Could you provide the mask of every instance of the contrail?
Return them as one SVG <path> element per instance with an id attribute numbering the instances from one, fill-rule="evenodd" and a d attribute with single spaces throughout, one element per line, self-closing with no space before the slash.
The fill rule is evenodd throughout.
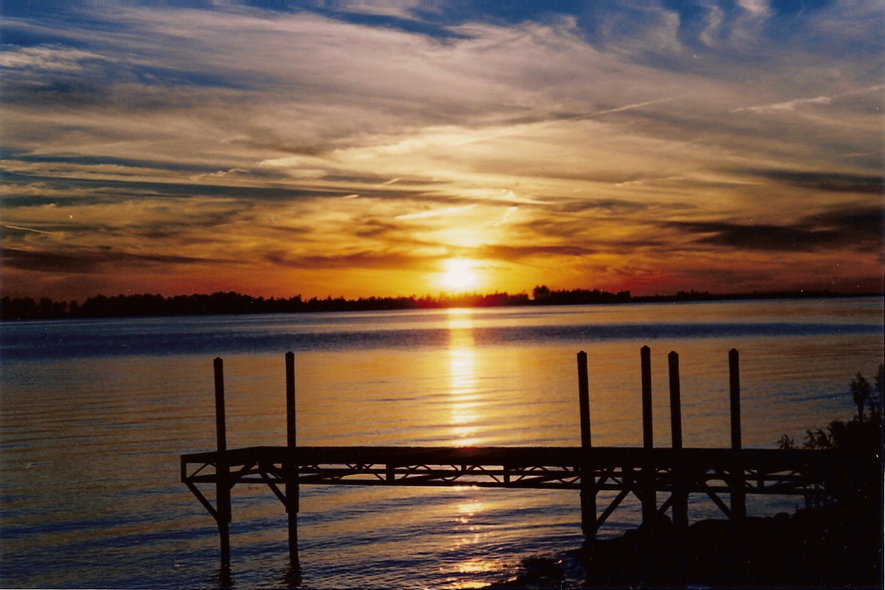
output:
<path id="1" fill-rule="evenodd" d="M 796 106 L 806 104 L 830 104 L 833 99 L 848 96 L 862 94 L 870 92 L 875 92 L 885 88 L 885 85 L 877 85 L 869 87 L 835 94 L 831 96 L 824 96 L 797 98 L 792 100 L 745 107 L 734 109 L 730 112 L 735 113 L 745 111 L 784 110 L 793 110 Z"/>
<path id="2" fill-rule="evenodd" d="M 601 111 L 588 115 L 583 115 L 575 117 L 575 119 L 588 119 L 603 115 L 640 108 L 651 105 L 674 100 L 687 95 L 684 94 L 638 103 Z"/>
<path id="3" fill-rule="evenodd" d="M 26 227 L 11 225 L 4 224 L 3 227 L 9 229 L 23 231 L 31 232 L 41 234 L 50 234 L 54 232 L 35 229 Z"/>

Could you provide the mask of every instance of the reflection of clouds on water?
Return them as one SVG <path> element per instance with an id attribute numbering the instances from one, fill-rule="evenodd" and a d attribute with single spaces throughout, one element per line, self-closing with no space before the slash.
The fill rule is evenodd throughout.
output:
<path id="1" fill-rule="evenodd" d="M 472 309 L 450 309 L 448 313 L 449 345 L 449 371 L 451 406 L 450 418 L 454 439 L 451 444 L 458 446 L 472 446 L 478 443 L 476 423 L 479 417 L 477 410 L 480 404 L 477 398 L 475 358 Z"/>

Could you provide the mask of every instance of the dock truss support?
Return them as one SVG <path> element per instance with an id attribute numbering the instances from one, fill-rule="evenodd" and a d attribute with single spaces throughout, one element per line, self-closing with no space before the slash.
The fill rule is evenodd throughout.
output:
<path id="1" fill-rule="evenodd" d="M 301 485 L 341 485 L 446 487 L 453 486 L 576 490 L 580 492 L 582 531 L 589 542 L 630 492 L 642 503 L 645 524 L 671 509 L 676 530 L 688 528 L 687 498 L 690 493 L 706 494 L 733 522 L 744 518 L 746 494 L 814 496 L 824 494 L 826 483 L 845 477 L 846 459 L 833 450 L 784 449 L 745 449 L 741 447 L 738 363 L 735 349 L 729 353 L 732 430 L 732 448 L 683 448 L 678 355 L 669 354 L 672 447 L 654 448 L 651 433 L 651 392 L 650 349 L 642 348 L 643 447 L 599 447 L 591 445 L 589 382 L 586 352 L 577 354 L 581 446 L 577 447 L 322 447 L 297 445 L 294 353 L 285 354 L 287 446 L 263 446 L 228 449 L 226 439 L 223 362 L 220 358 L 214 360 L 217 450 L 180 455 L 181 480 L 218 524 L 222 572 L 230 570 L 231 489 L 238 485 L 265 484 L 284 505 L 288 520 L 288 545 L 293 573 L 298 571 L 298 533 L 299 491 Z M 596 512 L 599 491 L 615 492 L 615 497 L 601 513 Z M 215 505 L 207 499 L 200 486 L 214 486 Z M 670 496 L 660 507 L 656 506 L 658 492 Z M 731 507 L 721 500 L 720 494 L 730 494 Z"/>

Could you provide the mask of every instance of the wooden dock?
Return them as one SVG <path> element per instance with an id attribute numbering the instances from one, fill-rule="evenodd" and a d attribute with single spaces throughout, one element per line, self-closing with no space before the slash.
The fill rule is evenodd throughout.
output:
<path id="1" fill-rule="evenodd" d="M 591 441 L 589 390 L 586 353 L 577 353 L 581 445 L 572 447 L 448 447 L 298 446 L 296 440 L 294 354 L 286 353 L 287 446 L 266 446 L 226 449 L 223 362 L 215 358 L 217 450 L 181 455 L 181 480 L 218 523 L 223 571 L 230 567 L 229 524 L 231 520 L 231 489 L 238 484 L 264 484 L 279 498 L 288 513 L 289 549 L 293 566 L 298 564 L 297 519 L 300 485 L 451 486 L 580 490 L 582 531 L 589 540 L 631 492 L 641 501 L 643 522 L 651 523 L 669 511 L 677 531 L 688 528 L 688 494 L 701 493 L 710 498 L 730 520 L 740 521 L 746 517 L 746 494 L 767 494 L 813 496 L 823 494 L 831 481 L 845 478 L 845 458 L 834 451 L 794 449 L 747 449 L 741 448 L 739 362 L 738 351 L 730 350 L 731 448 L 682 448 L 678 355 L 670 352 L 671 447 L 655 447 L 652 440 L 650 348 L 641 348 L 643 447 L 593 447 Z M 596 506 L 599 491 L 618 492 L 600 513 Z M 214 491 L 214 505 L 200 487 L 210 486 Z M 661 505 L 657 503 L 658 492 L 670 495 Z"/>

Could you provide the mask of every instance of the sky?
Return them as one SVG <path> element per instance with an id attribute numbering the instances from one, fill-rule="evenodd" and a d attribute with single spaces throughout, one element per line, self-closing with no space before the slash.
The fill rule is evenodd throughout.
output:
<path id="1" fill-rule="evenodd" d="M 3 0 L 0 24 L 0 293 L 80 301 L 99 294 L 239 292 L 263 297 L 348 297 L 432 295 L 453 291 L 531 293 L 532 288 L 629 290 L 635 295 L 695 290 L 722 293 L 810 289 L 850 292 L 882 290 L 885 148 L 885 6 L 882 2 L 809 0 L 599 1 L 461 0 L 457 1 L 69 2 Z"/>

